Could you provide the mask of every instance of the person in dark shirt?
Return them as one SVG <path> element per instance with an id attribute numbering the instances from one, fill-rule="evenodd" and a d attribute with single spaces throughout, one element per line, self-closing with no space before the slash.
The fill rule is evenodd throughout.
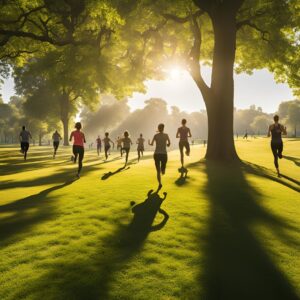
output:
<path id="1" fill-rule="evenodd" d="M 275 115 L 273 119 L 274 119 L 274 124 L 269 125 L 268 133 L 268 137 L 272 136 L 271 137 L 271 147 L 274 158 L 274 164 L 277 171 L 278 176 L 280 177 L 280 174 L 278 162 L 278 158 L 282 159 L 283 143 L 282 138 L 282 134 L 284 135 L 288 134 L 286 132 L 286 127 L 282 126 L 284 125 L 279 124 L 279 116 Z"/>
<path id="2" fill-rule="evenodd" d="M 29 139 L 32 139 L 31 133 L 30 132 L 26 130 L 25 126 L 22 126 L 22 131 L 21 131 L 19 136 L 21 145 L 21 153 L 25 154 L 24 155 L 24 160 L 28 159 L 27 158 L 27 154 L 29 147 Z"/>
<path id="3" fill-rule="evenodd" d="M 188 138 L 192 136 L 190 130 L 186 125 L 187 122 L 186 119 L 182 119 L 182 125 L 177 131 L 176 138 L 180 138 L 179 143 L 180 157 L 182 168 L 184 164 L 184 151 L 183 153 L 184 147 L 186 150 L 185 152 L 188 157 L 190 153 L 190 146 L 188 140 Z"/>

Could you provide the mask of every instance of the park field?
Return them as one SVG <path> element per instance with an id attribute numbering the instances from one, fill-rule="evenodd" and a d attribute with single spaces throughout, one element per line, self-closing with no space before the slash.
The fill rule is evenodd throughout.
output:
<path id="1" fill-rule="evenodd" d="M 157 188 L 152 152 L 147 152 L 138 164 L 135 151 L 130 154 L 130 162 L 128 168 L 123 168 L 124 161 L 118 157 L 118 152 L 112 152 L 108 163 L 97 157 L 95 150 L 86 150 L 82 175 L 79 180 L 75 180 L 76 166 L 70 161 L 71 147 L 60 147 L 56 160 L 52 159 L 52 149 L 48 147 L 31 147 L 25 163 L 17 147 L 0 147 L 0 300 L 6 300 L 129 299 L 160 299 L 164 300 L 187 299 L 273 299 L 300 299 L 300 140 L 284 139 L 284 158 L 279 161 L 282 177 L 278 178 L 274 171 L 273 160 L 268 138 L 235 141 L 238 151 L 243 163 L 221 164 L 206 162 L 203 158 L 205 149 L 202 144 L 193 146 L 191 156 L 186 159 L 187 176 L 179 173 L 179 154 L 176 150 L 169 153 L 169 159 L 166 174 L 163 178 L 163 188 L 157 193 L 149 191 Z"/>

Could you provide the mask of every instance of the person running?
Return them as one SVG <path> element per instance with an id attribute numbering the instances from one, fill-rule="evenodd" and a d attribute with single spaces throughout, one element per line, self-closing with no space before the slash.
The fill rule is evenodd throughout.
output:
<path id="1" fill-rule="evenodd" d="M 86 143 L 86 141 L 84 133 L 82 132 L 81 131 L 82 126 L 80 122 L 77 122 L 75 125 L 76 130 L 72 131 L 70 137 L 69 141 L 72 141 L 72 137 L 73 139 L 73 152 L 74 156 L 73 160 L 75 164 L 76 163 L 78 157 L 78 168 L 77 177 L 80 178 L 80 174 L 82 167 L 82 163 L 84 156 L 84 143 Z"/>
<path id="2" fill-rule="evenodd" d="M 248 132 L 246 130 L 244 137 L 243 135 L 243 139 L 246 139 L 247 141 L 248 136 Z"/>
<path id="3" fill-rule="evenodd" d="M 105 155 L 106 161 L 108 158 L 109 153 L 108 155 L 111 145 L 110 147 L 110 143 L 112 143 L 114 148 L 114 142 L 109 138 L 109 134 L 107 131 L 105 134 L 105 138 L 102 140 L 104 144 Z"/>
<path id="4" fill-rule="evenodd" d="M 158 125 L 158 133 L 154 135 L 154 136 L 151 143 L 149 139 L 148 144 L 152 146 L 155 140 L 156 146 L 154 156 L 155 165 L 157 173 L 157 179 L 159 184 L 158 189 L 159 190 L 160 190 L 162 186 L 161 179 L 161 174 L 164 175 L 165 173 L 167 161 L 168 160 L 167 151 L 166 147 L 169 147 L 171 143 L 168 134 L 164 133 L 164 123 L 163 125 L 162 123 Z"/>
<path id="5" fill-rule="evenodd" d="M 132 142 L 130 138 L 129 139 L 129 135 L 128 131 L 125 131 L 124 134 L 124 138 L 121 139 L 121 143 L 122 141 L 123 146 L 121 151 L 126 153 L 125 164 L 126 165 L 127 165 L 128 159 L 130 148 L 130 147 L 132 144 Z"/>
<path id="6" fill-rule="evenodd" d="M 139 161 L 141 156 L 143 156 L 144 149 L 144 145 L 145 139 L 144 139 L 142 134 L 140 134 L 140 136 L 137 140 L 137 142 L 136 142 L 138 146 L 137 147 L 138 157 L 138 161 Z"/>
<path id="7" fill-rule="evenodd" d="M 32 139 L 31 133 L 30 132 L 26 130 L 25 126 L 22 126 L 22 131 L 21 131 L 19 136 L 20 140 L 20 144 L 21 148 L 20 152 L 24 154 L 24 160 L 28 159 L 27 158 L 27 154 L 29 147 L 29 139 Z"/>
<path id="8" fill-rule="evenodd" d="M 122 148 L 122 140 L 118 135 L 117 141 L 116 139 L 117 146 L 117 150 L 120 150 L 120 154 L 122 158 L 123 153 Z"/>
<path id="9" fill-rule="evenodd" d="M 277 171 L 278 176 L 280 177 L 280 174 L 278 162 L 278 158 L 282 158 L 283 145 L 282 138 L 282 134 L 285 135 L 287 134 L 286 129 L 283 125 L 279 124 L 279 116 L 275 115 L 273 119 L 274 119 L 274 124 L 269 125 L 268 133 L 268 137 L 272 136 L 271 137 L 271 147 L 274 158 L 274 164 Z"/>
<path id="10" fill-rule="evenodd" d="M 99 135 L 98 136 L 97 140 L 96 138 L 97 147 L 97 151 L 98 157 L 100 155 L 102 146 L 102 141 Z"/>
<path id="11" fill-rule="evenodd" d="M 176 138 L 179 138 L 179 148 L 180 152 L 181 162 L 182 168 L 184 164 L 184 155 L 183 150 L 185 147 L 186 151 L 185 152 L 188 157 L 190 154 L 190 146 L 188 140 L 188 138 L 192 136 L 190 130 L 186 125 L 187 122 L 186 119 L 182 119 L 182 123 L 181 121 L 182 126 L 177 130 Z"/>
<path id="12" fill-rule="evenodd" d="M 54 152 L 53 154 L 53 158 L 55 158 L 59 145 L 60 141 L 62 138 L 60 134 L 59 134 L 57 130 L 53 133 L 52 137 L 53 143 Z"/>

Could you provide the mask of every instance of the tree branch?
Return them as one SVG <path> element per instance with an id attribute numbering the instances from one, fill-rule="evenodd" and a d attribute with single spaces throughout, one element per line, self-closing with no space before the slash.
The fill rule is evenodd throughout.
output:
<path id="1" fill-rule="evenodd" d="M 37 52 L 37 50 L 30 51 L 28 50 L 17 50 L 19 51 L 8 53 L 10 54 L 5 54 L 1 56 L 0 55 L 0 60 L 13 59 L 18 57 L 23 54 L 32 54 Z"/>
<path id="2" fill-rule="evenodd" d="M 43 6 L 40 6 L 33 9 L 27 12 L 22 12 L 24 13 L 20 14 L 18 18 L 14 20 L 1 20 L 0 23 L 4 24 L 5 25 L 10 25 L 15 24 L 19 22 L 24 18 L 25 19 L 31 14 L 35 12 L 39 11 L 45 8 L 44 4 Z"/>
<path id="3" fill-rule="evenodd" d="M 210 89 L 203 79 L 201 72 L 200 57 L 201 51 L 202 37 L 200 28 L 196 16 L 193 16 L 191 20 L 191 27 L 193 34 L 194 38 L 194 42 L 190 52 L 189 55 L 189 59 L 188 64 L 190 68 L 190 73 L 200 90 L 206 100 L 204 101 L 206 101 L 208 97 L 206 97 L 210 91 Z"/>
<path id="4" fill-rule="evenodd" d="M 188 22 L 191 18 L 198 17 L 204 14 L 205 12 L 203 10 L 199 10 L 194 13 L 190 15 L 188 15 L 184 17 L 179 17 L 175 15 L 167 13 L 161 15 L 163 16 L 163 17 L 169 20 L 171 20 L 178 23 L 184 23 Z"/>
<path id="5" fill-rule="evenodd" d="M 236 26 L 238 30 L 244 26 L 248 26 L 252 28 L 261 33 L 261 36 L 264 41 L 269 42 L 269 39 L 265 36 L 270 34 L 269 33 L 269 32 L 260 28 L 254 23 L 253 23 L 248 19 L 246 20 L 245 20 L 238 22 Z"/>

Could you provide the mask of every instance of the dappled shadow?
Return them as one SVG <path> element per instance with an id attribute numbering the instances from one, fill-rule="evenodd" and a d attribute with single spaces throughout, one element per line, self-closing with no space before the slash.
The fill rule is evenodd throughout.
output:
<path id="1" fill-rule="evenodd" d="M 102 180 L 106 180 L 112 176 L 123 171 L 130 169 L 130 167 L 126 167 L 126 165 L 124 165 L 124 166 L 112 172 L 111 171 L 104 174 L 101 178 Z"/>
<path id="2" fill-rule="evenodd" d="M 295 157 L 283 155 L 283 159 L 284 158 L 293 162 L 294 162 L 295 165 L 299 167 L 300 167 L 300 159 Z"/>
<path id="3" fill-rule="evenodd" d="M 203 294 L 198 297 L 202 299 L 276 299 L 298 299 L 295 290 L 286 276 L 273 261 L 269 252 L 262 243 L 263 237 L 256 231 L 258 227 L 269 230 L 283 242 L 292 248 L 299 247 L 299 243 L 290 237 L 287 231 L 298 230 L 286 221 L 270 212 L 261 205 L 262 195 L 249 184 L 244 173 L 252 170 L 252 174 L 257 174 L 261 171 L 246 163 L 241 163 L 222 165 L 210 162 L 206 162 L 204 166 L 207 177 L 207 184 L 204 192 L 206 193 L 210 211 L 207 227 L 207 232 L 200 236 L 200 243 L 204 251 L 203 269 L 200 273 L 200 281 L 204 289 Z M 266 177 L 263 171 L 260 175 Z"/>
<path id="4" fill-rule="evenodd" d="M 47 195 L 56 190 L 61 189 L 73 183 L 75 180 L 70 180 L 62 184 L 44 190 L 37 194 L 0 206 L 0 247 L 4 245 L 7 239 L 11 237 L 15 234 L 26 231 L 33 225 L 39 222 L 50 218 L 54 216 L 54 212 L 53 197 Z"/>
<path id="5" fill-rule="evenodd" d="M 187 169 L 183 167 L 179 168 L 178 170 L 180 174 L 180 176 L 175 182 L 176 185 L 181 186 L 187 183 L 187 179 L 188 169 Z"/>
<path id="6" fill-rule="evenodd" d="M 84 261 L 75 259 L 70 263 L 61 263 L 47 275 L 34 282 L 35 291 L 41 291 L 48 286 L 48 282 L 52 282 L 51 287 L 51 291 L 54 298 L 56 294 L 61 299 L 117 299 L 111 297 L 111 286 L 115 279 L 115 273 L 124 271 L 127 269 L 131 259 L 140 252 L 148 235 L 161 229 L 165 226 L 169 217 L 167 213 L 160 207 L 167 196 L 166 192 L 162 198 L 151 190 L 147 195 L 147 199 L 137 205 L 131 201 L 133 217 L 129 224 L 123 224 L 119 222 L 121 216 L 114 220 L 117 223 L 116 230 L 103 239 L 99 240 L 96 246 L 96 252 Z M 154 224 L 157 213 L 162 216 L 162 220 Z M 60 280 L 55 279 L 60 278 Z"/>

